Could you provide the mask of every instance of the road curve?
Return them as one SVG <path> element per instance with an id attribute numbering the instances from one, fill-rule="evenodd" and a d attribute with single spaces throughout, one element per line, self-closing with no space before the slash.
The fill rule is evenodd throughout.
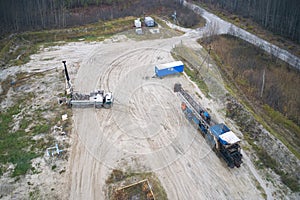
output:
<path id="1" fill-rule="evenodd" d="M 300 58 L 283 49 L 279 48 L 278 46 L 274 45 L 243 29 L 238 27 L 233 24 L 229 22 L 225 21 L 217 16 L 209 12 L 197 5 L 184 1 L 184 5 L 206 19 L 206 24 L 204 28 L 196 30 L 187 29 L 183 29 L 183 31 L 190 31 L 197 35 L 195 36 L 202 37 L 204 33 L 206 35 L 212 32 L 211 30 L 213 27 L 213 34 L 229 34 L 240 38 L 262 49 L 276 57 L 286 62 L 298 70 L 300 70 Z"/>

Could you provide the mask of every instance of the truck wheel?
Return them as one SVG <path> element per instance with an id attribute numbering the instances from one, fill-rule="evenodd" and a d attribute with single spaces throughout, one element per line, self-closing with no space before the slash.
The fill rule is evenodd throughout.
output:
<path id="1" fill-rule="evenodd" d="M 234 168 L 235 164 L 234 166 L 234 163 L 228 163 L 228 167 L 233 168 Z"/>
<path id="2" fill-rule="evenodd" d="M 215 144 L 212 149 L 214 152 L 217 152 L 217 149 Z"/>

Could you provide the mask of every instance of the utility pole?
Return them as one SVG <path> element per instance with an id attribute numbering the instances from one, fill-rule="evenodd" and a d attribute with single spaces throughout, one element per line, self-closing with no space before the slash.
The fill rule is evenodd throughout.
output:
<path id="1" fill-rule="evenodd" d="M 209 69 L 209 67 L 210 56 L 211 50 L 211 45 L 209 45 L 208 55 L 207 62 L 207 73 Z"/>
<path id="2" fill-rule="evenodd" d="M 262 79 L 263 77 L 262 84 L 260 97 L 262 98 L 263 93 L 264 89 L 265 81 L 265 70 L 264 68 Z"/>

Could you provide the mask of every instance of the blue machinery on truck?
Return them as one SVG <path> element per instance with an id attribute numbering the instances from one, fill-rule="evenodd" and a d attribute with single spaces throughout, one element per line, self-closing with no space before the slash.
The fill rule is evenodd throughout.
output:
<path id="1" fill-rule="evenodd" d="M 242 162 L 242 158 L 241 149 L 239 144 L 240 140 L 224 123 L 218 124 L 211 120 L 209 113 L 202 108 L 182 87 L 178 82 L 174 86 L 174 92 L 176 92 L 181 96 L 182 102 L 181 107 L 187 119 L 193 122 L 201 132 L 207 142 L 215 152 L 225 160 L 228 166 L 232 168 L 236 167 L 240 167 Z"/>

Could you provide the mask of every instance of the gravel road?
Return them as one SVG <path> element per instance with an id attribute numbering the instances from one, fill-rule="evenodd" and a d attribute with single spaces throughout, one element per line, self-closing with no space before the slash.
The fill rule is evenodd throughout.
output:
<path id="1" fill-rule="evenodd" d="M 196 37 L 202 36 L 204 34 L 209 34 L 213 32 L 215 34 L 229 34 L 240 38 L 260 48 L 278 58 L 288 63 L 296 69 L 300 70 L 300 58 L 285 50 L 280 48 L 257 36 L 241 28 L 240 28 L 229 22 L 225 21 L 217 16 L 194 4 L 184 1 L 184 5 L 192 10 L 196 13 L 201 15 L 202 17 L 206 19 L 206 25 L 204 28 L 197 30 L 191 30 L 189 34 L 193 34 Z"/>

